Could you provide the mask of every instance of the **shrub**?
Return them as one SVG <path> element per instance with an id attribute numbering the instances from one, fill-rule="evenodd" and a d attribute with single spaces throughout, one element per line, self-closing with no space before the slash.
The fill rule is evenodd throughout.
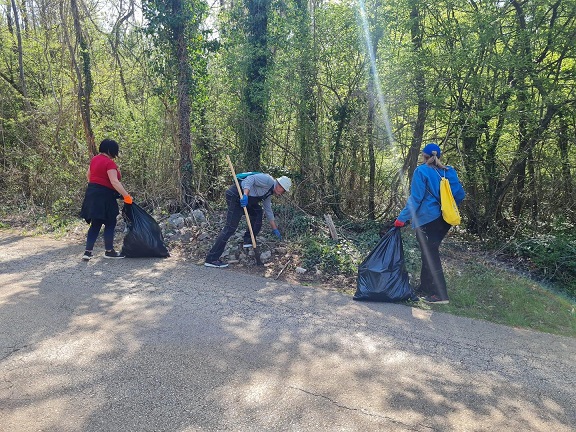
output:
<path id="1" fill-rule="evenodd" d="M 562 290 L 572 296 L 576 296 L 576 235 L 566 232 L 559 232 L 555 233 L 540 235 L 512 243 L 511 252 L 528 259 L 532 263 L 534 271 L 546 280 L 555 283 Z"/>
<path id="2" fill-rule="evenodd" d="M 309 237 L 303 241 L 302 248 L 303 258 L 302 263 L 305 268 L 311 268 L 315 267 L 329 274 L 339 274 L 352 275 L 356 273 L 359 258 L 359 254 L 355 246 L 350 242 L 346 240 L 335 241 L 316 237 Z"/>
<path id="3" fill-rule="evenodd" d="M 280 205 L 273 202 L 273 208 L 276 218 L 282 223 L 280 228 L 284 236 L 294 239 L 300 237 L 313 235 L 321 230 L 322 222 L 320 218 L 299 211 L 293 207 L 288 205 Z"/>

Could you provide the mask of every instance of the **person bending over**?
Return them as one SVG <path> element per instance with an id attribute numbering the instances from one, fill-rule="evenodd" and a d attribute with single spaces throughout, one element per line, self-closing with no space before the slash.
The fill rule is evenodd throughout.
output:
<path id="1" fill-rule="evenodd" d="M 226 190 L 225 196 L 227 204 L 227 210 L 226 223 L 206 257 L 204 265 L 208 267 L 221 268 L 227 267 L 229 265 L 219 259 L 222 254 L 229 239 L 235 232 L 244 213 L 243 206 L 247 209 L 254 236 L 258 235 L 262 226 L 263 212 L 264 211 L 274 234 L 277 238 L 282 239 L 281 234 L 276 224 L 271 204 L 271 199 L 273 195 L 279 196 L 289 191 L 292 184 L 291 179 L 285 176 L 274 179 L 271 175 L 263 173 L 256 173 L 248 176 L 239 182 L 244 195 L 240 198 L 235 183 Z M 244 247 L 252 246 L 250 233 L 248 228 L 244 234 Z"/>

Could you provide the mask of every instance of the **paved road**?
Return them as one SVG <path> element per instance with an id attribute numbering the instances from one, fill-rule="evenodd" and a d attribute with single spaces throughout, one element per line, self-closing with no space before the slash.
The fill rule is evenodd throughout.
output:
<path id="1" fill-rule="evenodd" d="M 546 335 L 399 305 L 352 302 L 349 296 L 325 290 L 290 285 L 220 269 L 209 269 L 174 259 L 129 259 L 114 261 L 96 258 L 87 264 L 79 261 L 83 245 L 66 244 L 42 237 L 26 238 L 0 231 L 0 431 L 215 431 L 574 431 L 576 423 L 576 339 Z"/>

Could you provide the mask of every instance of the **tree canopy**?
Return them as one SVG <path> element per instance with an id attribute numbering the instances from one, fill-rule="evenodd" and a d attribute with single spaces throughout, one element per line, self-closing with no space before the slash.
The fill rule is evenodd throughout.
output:
<path id="1" fill-rule="evenodd" d="M 294 178 L 294 203 L 313 215 L 329 212 L 342 219 L 393 219 L 406 199 L 406 189 L 424 143 L 434 141 L 442 145 L 445 161 L 458 169 L 468 196 L 462 209 L 467 230 L 484 238 L 498 231 L 573 229 L 576 220 L 573 171 L 575 158 L 576 1 L 395 0 L 323 1 L 249 0 L 209 4 L 201 0 L 111 0 L 105 3 L 82 0 L 9 0 L 0 6 L 0 195 L 3 205 L 16 208 L 27 202 L 44 208 L 47 213 L 74 212 L 83 189 L 85 167 L 102 139 L 112 137 L 121 144 L 120 163 L 128 189 L 144 199 L 173 199 L 188 207 L 220 199 L 220 190 L 229 181 L 225 157 L 229 153 L 239 170 L 259 170 Z"/>

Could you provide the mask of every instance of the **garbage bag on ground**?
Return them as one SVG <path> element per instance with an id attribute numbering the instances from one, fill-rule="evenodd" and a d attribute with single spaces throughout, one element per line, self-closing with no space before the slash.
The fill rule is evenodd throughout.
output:
<path id="1" fill-rule="evenodd" d="M 170 256 L 167 248 L 164 242 L 160 227 L 153 217 L 148 214 L 143 208 L 134 203 L 124 205 L 122 211 L 122 215 L 128 227 L 128 232 L 125 236 L 121 252 L 127 257 L 166 257 Z"/>
<path id="2" fill-rule="evenodd" d="M 383 236 L 378 244 L 359 266 L 357 282 L 357 289 L 353 300 L 392 302 L 403 301 L 414 297 L 409 282 L 409 277 L 406 269 L 400 229 L 392 228 Z"/>

